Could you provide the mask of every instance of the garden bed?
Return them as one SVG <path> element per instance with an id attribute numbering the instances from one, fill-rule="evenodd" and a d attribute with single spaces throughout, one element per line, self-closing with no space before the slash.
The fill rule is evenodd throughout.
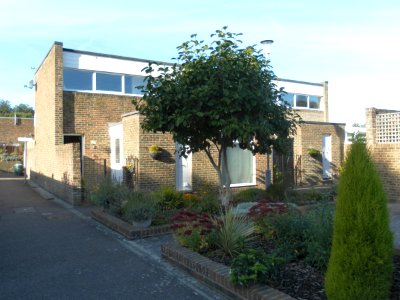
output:
<path id="1" fill-rule="evenodd" d="M 127 238 L 131 240 L 160 235 L 171 233 L 171 229 L 169 224 L 165 225 L 157 226 L 151 226 L 147 228 L 136 228 L 132 225 L 116 217 L 104 212 L 100 209 L 93 209 L 92 214 L 93 218 L 113 230 L 119 233 Z"/>
<path id="2" fill-rule="evenodd" d="M 229 281 L 229 268 L 226 264 L 230 261 L 222 259 L 220 255 L 212 252 L 200 254 L 178 245 L 174 242 L 162 245 L 162 256 L 187 271 L 192 275 L 201 280 L 213 286 L 223 290 L 227 295 L 243 299 L 310 299 L 314 300 L 327 299 L 324 290 L 324 275 L 319 271 L 301 262 L 287 264 L 283 270 L 279 280 L 270 283 L 271 287 L 264 285 L 255 285 L 248 288 L 244 288 L 233 284 Z M 394 268 L 391 295 L 390 300 L 396 300 L 400 299 L 400 253 L 397 253 L 394 257 Z M 262 240 L 258 246 L 272 247 L 266 243 Z"/>
<path id="3" fill-rule="evenodd" d="M 232 284 L 229 279 L 229 267 L 211 260 L 199 254 L 181 246 L 174 242 L 171 242 L 166 244 L 162 245 L 161 251 L 163 257 L 186 270 L 195 277 L 221 290 L 229 296 L 240 299 L 263 299 L 288 300 L 293 298 L 288 295 L 270 287 L 261 285 L 256 285 L 249 288 L 238 287 Z"/>

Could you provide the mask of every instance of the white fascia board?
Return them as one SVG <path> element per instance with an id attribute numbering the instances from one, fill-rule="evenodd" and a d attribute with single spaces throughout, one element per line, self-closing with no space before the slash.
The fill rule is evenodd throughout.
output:
<path id="1" fill-rule="evenodd" d="M 148 76 L 142 69 L 148 66 L 148 62 L 137 61 L 125 59 L 92 55 L 79 53 L 69 52 L 63 52 L 63 66 L 66 68 L 80 69 L 87 70 L 104 72 L 133 75 Z M 158 76 L 157 72 L 154 72 L 153 76 Z M 157 66 L 153 67 L 157 70 Z"/>
<path id="2" fill-rule="evenodd" d="M 324 97 L 324 87 L 322 86 L 318 86 L 313 84 L 301 83 L 282 81 L 277 80 L 279 81 L 274 81 L 278 88 L 279 88 L 283 87 L 285 92 L 289 93 L 311 95 Z"/>

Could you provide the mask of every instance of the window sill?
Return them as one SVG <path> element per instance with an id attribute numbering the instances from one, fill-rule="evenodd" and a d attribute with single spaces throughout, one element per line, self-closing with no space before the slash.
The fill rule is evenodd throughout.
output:
<path id="1" fill-rule="evenodd" d="M 143 97 L 143 94 L 134 94 L 118 92 L 109 91 L 105 91 L 97 90 L 99 91 L 89 90 L 81 90 L 67 89 L 63 89 L 63 91 L 68 92 L 76 92 L 83 93 L 100 94 L 106 94 L 124 96 L 128 96 Z"/>
<path id="2" fill-rule="evenodd" d="M 239 183 L 237 184 L 231 184 L 230 186 L 231 188 L 240 187 L 249 187 L 258 185 L 255 183 Z"/>

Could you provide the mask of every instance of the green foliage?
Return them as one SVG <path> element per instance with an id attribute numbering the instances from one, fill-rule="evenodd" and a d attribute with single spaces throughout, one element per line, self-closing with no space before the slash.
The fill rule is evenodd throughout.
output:
<path id="1" fill-rule="evenodd" d="M 135 192 L 131 192 L 128 194 L 127 201 L 123 207 L 123 215 L 126 220 L 130 222 L 134 221 L 139 222 L 148 220 L 153 218 L 154 214 L 155 216 L 157 202 L 156 198 L 150 193 Z"/>
<path id="2" fill-rule="evenodd" d="M 314 148 L 308 148 L 307 151 L 310 156 L 314 158 L 321 158 L 321 154 L 322 155 L 320 151 Z"/>
<path id="3" fill-rule="evenodd" d="M 213 225 L 209 215 L 204 213 L 197 213 L 189 211 L 181 210 L 174 218 L 174 223 L 172 226 L 174 233 L 175 238 L 179 244 L 192 250 L 198 252 L 206 250 L 210 247 L 210 239 L 214 225 Z"/>
<path id="4" fill-rule="evenodd" d="M 182 196 L 182 194 L 173 187 L 169 186 L 161 187 L 158 191 L 154 192 L 154 196 L 158 199 L 159 205 L 161 210 L 172 210 L 179 209 L 184 207 L 184 202 Z"/>
<path id="5" fill-rule="evenodd" d="M 34 113 L 34 112 L 33 108 L 28 105 L 24 104 L 15 105 L 12 109 L 10 102 L 6 100 L 1 100 L 0 98 L 0 117 L 14 117 L 15 115 L 18 117 L 33 117 Z"/>
<path id="6" fill-rule="evenodd" d="M 263 234 L 268 238 L 274 239 L 277 249 L 277 253 L 286 259 L 294 261 L 304 259 L 306 263 L 321 270 L 325 270 L 329 258 L 332 238 L 333 218 L 333 206 L 329 203 L 321 203 L 320 205 L 306 213 L 302 213 L 294 208 L 287 213 L 281 214 L 269 214 L 261 220 L 258 221 L 257 224 Z"/>
<path id="7" fill-rule="evenodd" d="M 325 202 L 320 204 L 312 210 L 306 213 L 304 217 L 306 218 L 309 224 L 306 234 L 306 253 L 305 262 L 310 265 L 320 270 L 325 271 L 329 260 L 331 249 L 333 230 L 334 204 Z"/>
<path id="8" fill-rule="evenodd" d="M 267 197 L 274 201 L 282 201 L 285 197 L 286 188 L 287 188 L 284 182 L 284 176 L 283 174 L 275 164 L 273 167 L 273 183 L 269 186 L 267 190 Z"/>
<path id="9" fill-rule="evenodd" d="M 271 144 L 276 149 L 283 151 L 287 149 L 289 136 L 294 134 L 299 117 L 295 115 L 290 107 L 282 105 L 283 90 L 277 88 L 274 82 L 276 78 L 264 56 L 252 46 L 242 47 L 239 38 L 240 34 L 230 33 L 224 28 L 211 35 L 213 40 L 209 46 L 192 34 L 191 39 L 178 47 L 178 60 L 182 64 L 157 68 L 150 64 L 145 70 L 148 75 L 143 98 L 135 98 L 133 102 L 139 112 L 145 116 L 142 126 L 144 130 L 155 132 L 169 132 L 179 144 L 189 146 L 190 152 L 205 151 L 220 178 L 220 187 L 224 185 L 229 188 L 229 176 L 222 176 L 221 161 L 222 154 L 237 141 L 240 148 L 249 150 L 255 153 L 271 152 Z M 220 154 L 216 158 L 211 154 L 214 145 Z M 188 148 L 183 147 L 179 150 L 181 155 L 186 155 Z"/>
<path id="10" fill-rule="evenodd" d="M 351 142 L 354 143 L 366 143 L 366 134 L 358 131 L 352 134 L 350 134 L 351 136 Z"/>
<path id="11" fill-rule="evenodd" d="M 274 254 L 267 254 L 262 251 L 251 249 L 247 249 L 234 258 L 230 266 L 230 279 L 234 284 L 238 284 L 243 286 L 247 286 L 254 283 L 265 283 L 270 278 L 274 278 L 278 276 L 285 262 L 285 259 Z"/>
<path id="12" fill-rule="evenodd" d="M 236 205 L 243 202 L 256 202 L 262 199 L 267 197 L 267 193 L 266 190 L 258 188 L 250 188 L 241 191 L 233 195 L 233 205 Z"/>
<path id="13" fill-rule="evenodd" d="M 123 202 L 127 200 L 128 192 L 129 194 L 129 189 L 124 185 L 117 183 L 112 182 L 112 180 L 108 179 L 99 184 L 99 185 L 91 194 L 91 200 L 97 205 L 99 205 L 109 212 L 114 215 L 121 215 Z"/>
<path id="14" fill-rule="evenodd" d="M 307 189 L 306 191 L 290 190 L 285 191 L 285 201 L 301 205 L 311 202 L 326 202 L 333 201 L 337 194 L 336 186 L 330 188 L 322 190 L 318 190 L 314 188 Z"/>
<path id="15" fill-rule="evenodd" d="M 365 144 L 356 142 L 351 148 L 344 165 L 344 169 L 339 184 L 339 188 L 334 225 L 333 243 L 328 268 L 325 279 L 325 289 L 329 299 L 388 299 L 391 283 L 393 248 L 393 237 L 389 227 L 389 218 L 387 208 L 387 199 L 381 181 Z"/>
<path id="16" fill-rule="evenodd" d="M 214 217 L 213 222 L 216 227 L 215 232 L 215 242 L 218 247 L 224 252 L 224 255 L 233 256 L 239 252 L 243 246 L 244 241 L 248 239 L 255 231 L 255 227 L 246 215 L 235 215 L 234 208 L 230 207 L 224 212 L 221 212 L 220 217 Z"/>

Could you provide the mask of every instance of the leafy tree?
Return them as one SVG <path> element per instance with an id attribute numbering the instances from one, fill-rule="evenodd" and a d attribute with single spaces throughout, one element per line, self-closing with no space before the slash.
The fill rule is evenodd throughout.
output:
<path id="1" fill-rule="evenodd" d="M 32 107 L 26 104 L 21 104 L 14 106 L 13 112 L 17 114 L 16 115 L 20 117 L 33 117 L 34 113 L 34 111 Z"/>
<path id="2" fill-rule="evenodd" d="M 238 38 L 241 34 L 227 32 L 227 26 L 211 35 L 212 41 L 210 45 L 198 40 L 196 35 L 192 35 L 190 40 L 177 47 L 179 64 L 175 64 L 171 67 L 159 66 L 156 70 L 151 63 L 145 70 L 148 75 L 143 98 L 132 101 L 145 117 L 142 128 L 147 131 L 171 133 L 175 141 L 182 145 L 180 155 L 184 156 L 189 152 L 204 151 L 218 174 L 221 190 L 221 200 L 225 205 L 230 199 L 230 185 L 231 181 L 227 161 L 227 147 L 238 147 L 249 150 L 254 154 L 271 153 L 271 147 L 284 152 L 288 147 L 288 137 L 295 133 L 298 117 L 282 100 L 283 90 L 277 88 L 274 82 L 276 78 L 264 56 L 252 46 L 241 47 L 242 42 Z M 214 148 L 219 155 L 213 155 Z"/>
<path id="3" fill-rule="evenodd" d="M 11 105 L 9 101 L 0 99 L 0 116 L 8 116 L 8 114 L 12 113 L 12 109 Z"/>
<path id="4" fill-rule="evenodd" d="M 16 105 L 12 109 L 10 102 L 6 100 L 1 100 L 0 98 L 0 116 L 5 117 L 14 117 L 15 115 L 19 117 L 33 117 L 34 113 L 34 112 L 33 108 L 26 104 L 22 104 Z"/>
<path id="5" fill-rule="evenodd" d="M 388 299 L 391 282 L 393 250 L 393 238 L 389 225 L 389 219 L 387 207 L 387 198 L 378 174 L 366 146 L 362 141 L 358 140 L 352 146 L 344 165 L 344 170 L 340 179 L 334 226 L 333 243 L 325 281 L 326 292 L 329 299 Z"/>

